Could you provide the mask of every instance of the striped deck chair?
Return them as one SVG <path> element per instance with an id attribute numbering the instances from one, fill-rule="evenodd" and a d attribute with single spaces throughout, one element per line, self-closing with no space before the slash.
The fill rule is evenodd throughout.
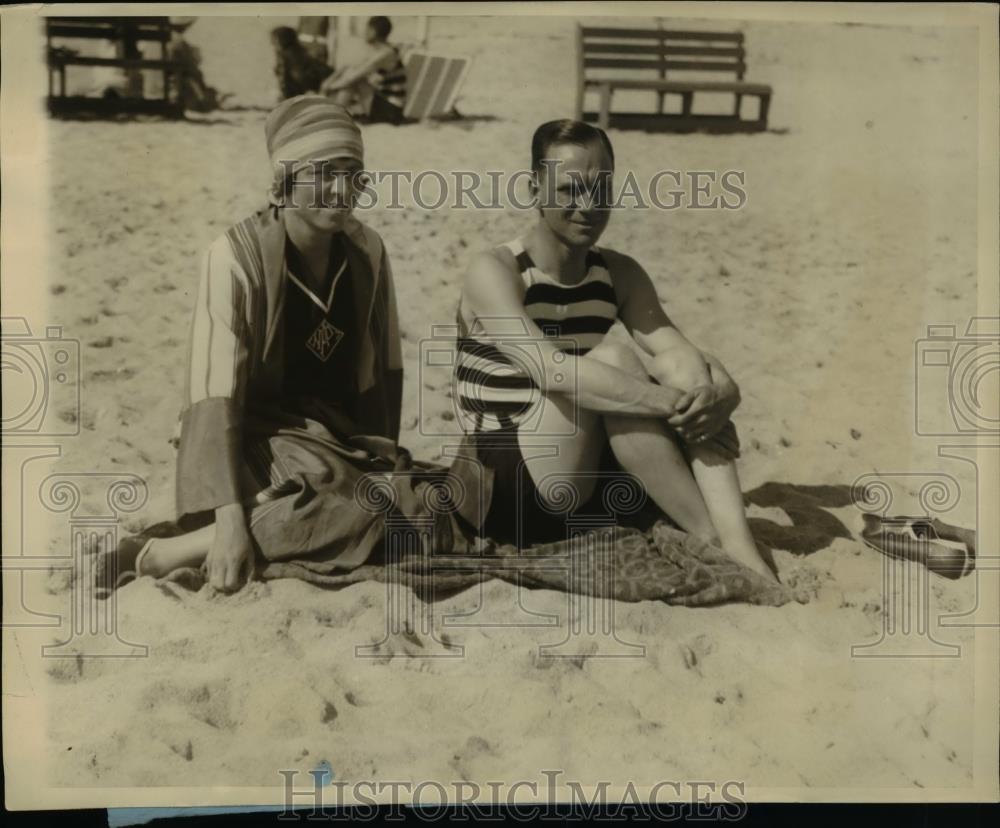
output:
<path id="1" fill-rule="evenodd" d="M 406 61 L 407 77 L 407 98 L 403 114 L 406 119 L 417 120 L 449 114 L 453 109 L 455 100 L 471 63 L 471 58 L 438 55 L 417 51 L 409 53 Z"/>

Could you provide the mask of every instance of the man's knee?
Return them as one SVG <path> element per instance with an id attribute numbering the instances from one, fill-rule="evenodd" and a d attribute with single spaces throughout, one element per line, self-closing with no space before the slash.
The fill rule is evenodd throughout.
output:
<path id="1" fill-rule="evenodd" d="M 708 368 L 700 354 L 686 351 L 667 351 L 657 355 L 650 363 L 649 374 L 662 385 L 674 387 L 685 391 L 704 383 L 709 379 Z"/>
<path id="2" fill-rule="evenodd" d="M 625 343 L 606 341 L 596 347 L 587 354 L 587 358 L 591 358 L 609 365 L 638 378 L 647 379 L 649 373 L 634 350 Z"/>

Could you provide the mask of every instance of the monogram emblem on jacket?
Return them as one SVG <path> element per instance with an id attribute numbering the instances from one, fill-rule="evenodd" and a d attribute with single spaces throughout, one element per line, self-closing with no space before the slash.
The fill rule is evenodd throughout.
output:
<path id="1" fill-rule="evenodd" d="M 334 326 L 328 321 L 324 319 L 314 331 L 306 342 L 307 346 L 312 353 L 323 362 L 327 361 L 344 335 L 344 332 Z"/>

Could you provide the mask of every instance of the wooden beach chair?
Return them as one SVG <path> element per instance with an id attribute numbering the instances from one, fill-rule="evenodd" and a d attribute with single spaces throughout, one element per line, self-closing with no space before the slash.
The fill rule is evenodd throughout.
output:
<path id="1" fill-rule="evenodd" d="M 45 17 L 48 74 L 48 106 L 50 113 L 57 116 L 84 112 L 101 115 L 124 113 L 156 114 L 171 117 L 184 117 L 183 106 L 170 100 L 171 79 L 176 75 L 178 68 L 167 56 L 167 45 L 170 40 L 171 26 L 169 17 Z M 67 94 L 66 69 L 71 66 L 116 68 L 124 71 L 128 86 L 135 86 L 123 95 L 107 95 L 100 97 Z M 85 56 L 59 42 L 65 39 L 100 40 L 114 45 L 117 57 L 101 57 Z M 142 97 L 141 70 L 153 70 L 162 74 L 162 98 Z M 160 43 L 160 59 L 142 59 L 138 47 L 141 42 Z"/>
<path id="2" fill-rule="evenodd" d="M 407 120 L 419 120 L 451 114 L 459 91 L 464 81 L 471 62 L 471 58 L 437 55 L 422 51 L 413 51 L 406 58 L 407 82 L 407 97 L 402 117 Z"/>
<path id="3" fill-rule="evenodd" d="M 743 32 L 734 32 L 588 27 L 577 25 L 578 79 L 576 109 L 578 119 L 596 121 L 604 129 L 611 125 L 676 131 L 749 132 L 766 130 L 772 89 L 769 85 L 745 82 L 746 62 Z M 618 89 L 656 92 L 658 104 L 655 112 L 612 112 L 612 95 Z M 734 93 L 734 106 L 730 114 L 695 114 L 691 109 L 696 92 Z M 744 120 L 741 115 L 742 101 L 747 96 L 759 98 L 757 119 Z M 677 72 L 734 75 L 733 80 L 678 79 Z M 666 95 L 680 95 L 682 110 L 678 113 L 663 112 Z M 596 111 L 585 110 L 585 97 L 590 90 L 598 93 L 599 105 Z"/>

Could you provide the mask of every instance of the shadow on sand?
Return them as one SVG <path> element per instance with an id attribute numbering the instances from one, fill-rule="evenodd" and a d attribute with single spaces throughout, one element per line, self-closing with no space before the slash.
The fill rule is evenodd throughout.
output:
<path id="1" fill-rule="evenodd" d="M 785 550 L 797 555 L 809 555 L 827 547 L 838 538 L 854 538 L 853 533 L 836 517 L 826 509 L 852 506 L 851 487 L 846 485 L 808 485 L 768 482 L 745 494 L 745 502 L 761 507 L 782 509 L 791 521 L 791 526 L 781 525 L 767 518 L 749 517 L 748 521 L 754 538 L 767 547 Z"/>
<path id="2" fill-rule="evenodd" d="M 479 123 L 489 123 L 502 120 L 493 114 L 463 114 L 455 111 L 448 114 L 429 118 L 424 121 L 414 120 L 406 120 L 399 126 L 410 126 L 420 124 L 432 124 L 436 127 L 455 127 L 465 130 L 469 130 Z"/>

